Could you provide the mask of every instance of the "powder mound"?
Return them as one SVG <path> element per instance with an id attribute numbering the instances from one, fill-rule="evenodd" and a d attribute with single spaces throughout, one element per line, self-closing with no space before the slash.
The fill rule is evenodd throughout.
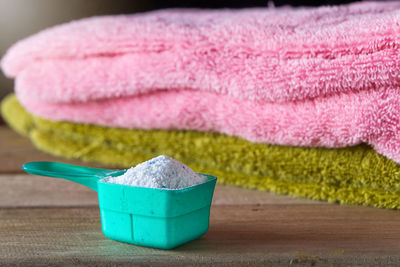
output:
<path id="1" fill-rule="evenodd" d="M 127 170 L 125 174 L 115 177 L 108 177 L 103 180 L 106 182 L 127 185 L 151 188 L 170 189 L 180 189 L 192 186 L 206 182 L 207 178 L 201 175 L 196 174 L 191 168 L 165 155 L 160 155 L 160 156 L 153 158 Z"/>

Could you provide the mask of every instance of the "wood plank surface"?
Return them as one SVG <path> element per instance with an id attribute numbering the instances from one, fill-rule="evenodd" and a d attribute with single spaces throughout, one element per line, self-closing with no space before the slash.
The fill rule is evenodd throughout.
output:
<path id="1" fill-rule="evenodd" d="M 218 185 L 215 190 L 208 233 L 201 238 L 169 251 L 140 247 L 109 240 L 102 233 L 96 193 L 86 187 L 60 179 L 23 174 L 19 168 L 23 162 L 35 160 L 52 160 L 72 162 L 50 156 L 36 150 L 28 140 L 12 132 L 4 126 L 0 129 L 0 265 L 8 266 L 17 265 L 59 265 L 72 266 L 103 265 L 184 266 L 269 266 L 400 266 L 400 211 L 353 206 L 343 206 L 279 195 L 229 186 Z"/>
<path id="2" fill-rule="evenodd" d="M 397 212 L 355 207 L 295 205 L 235 206 L 213 206 L 210 219 L 211 223 L 209 232 L 200 239 L 191 242 L 171 251 L 160 250 L 130 245 L 110 240 L 102 235 L 98 208 L 92 207 L 68 208 L 32 208 L 0 209 L 0 257 L 5 264 L 20 263 L 42 264 L 59 263 L 67 264 L 110 263 L 132 263 L 145 264 L 151 262 L 169 266 L 192 264 L 222 264 L 243 263 L 257 265 L 268 263 L 295 263 L 306 266 L 318 264 L 324 266 L 342 263 L 369 266 L 390 261 L 399 264 L 400 216 Z"/>

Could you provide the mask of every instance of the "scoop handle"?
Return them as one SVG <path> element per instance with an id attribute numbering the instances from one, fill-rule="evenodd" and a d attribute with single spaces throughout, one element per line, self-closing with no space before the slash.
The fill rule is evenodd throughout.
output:
<path id="1" fill-rule="evenodd" d="M 46 176 L 53 177 L 61 178 L 75 182 L 84 185 L 97 192 L 97 182 L 107 176 L 109 176 L 115 173 L 121 172 L 121 170 L 112 170 L 86 167 L 56 162 L 39 161 L 37 162 L 33 162 L 25 163 L 21 168 L 28 173 L 36 175 Z"/>

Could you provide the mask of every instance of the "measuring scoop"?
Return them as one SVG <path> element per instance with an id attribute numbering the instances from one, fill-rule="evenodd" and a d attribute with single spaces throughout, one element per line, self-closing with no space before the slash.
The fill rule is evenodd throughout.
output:
<path id="1" fill-rule="evenodd" d="M 208 231 L 210 210 L 214 190 L 217 178 L 212 175 L 197 173 L 208 178 L 205 183 L 182 189 L 162 189 L 139 187 L 103 182 L 104 177 L 123 175 L 127 170 L 116 170 L 93 168 L 79 166 L 55 162 L 30 162 L 22 165 L 22 169 L 28 173 L 38 175 L 61 178 L 78 183 L 98 192 L 99 204 L 103 234 L 113 240 L 144 246 L 165 249 L 171 249 L 200 237 Z"/>

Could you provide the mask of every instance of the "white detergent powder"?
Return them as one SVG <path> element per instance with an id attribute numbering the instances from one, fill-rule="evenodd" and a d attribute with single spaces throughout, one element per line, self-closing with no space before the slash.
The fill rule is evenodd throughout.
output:
<path id="1" fill-rule="evenodd" d="M 104 179 L 105 182 L 112 183 L 135 186 L 151 188 L 170 189 L 180 189 L 203 183 L 208 180 L 205 176 L 196 174 L 192 169 L 181 163 L 165 155 L 162 155 L 157 157 L 137 165 L 137 166 L 128 169 L 126 173 L 120 176 L 114 177 L 108 177 Z"/>

